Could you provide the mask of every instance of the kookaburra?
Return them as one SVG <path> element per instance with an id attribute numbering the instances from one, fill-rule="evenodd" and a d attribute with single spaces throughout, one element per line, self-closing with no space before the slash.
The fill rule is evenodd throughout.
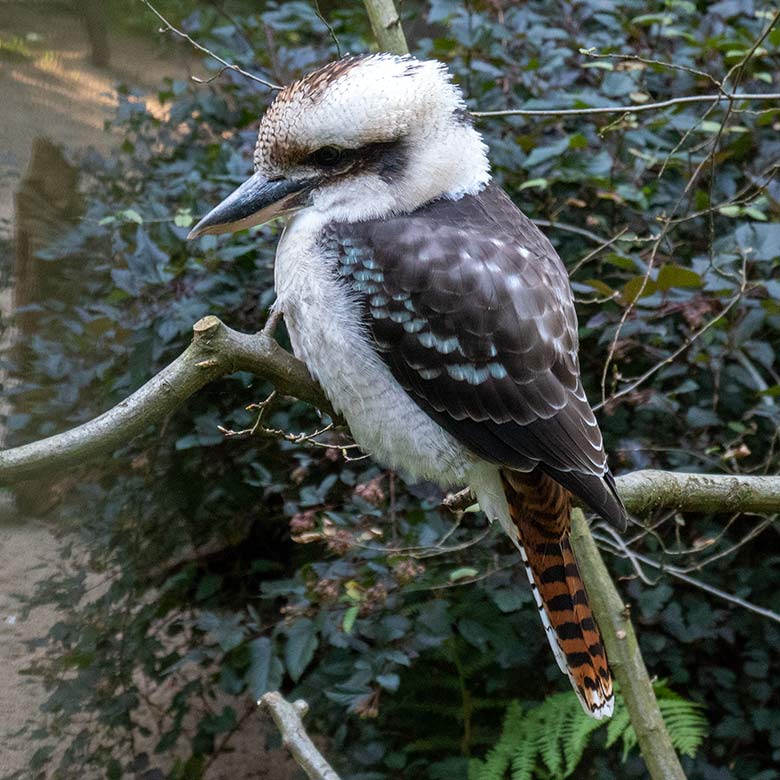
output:
<path id="1" fill-rule="evenodd" d="M 609 522 L 624 528 L 626 515 L 607 464 L 602 437 L 579 378 L 577 321 L 566 269 L 549 241 L 491 179 L 486 147 L 471 121 L 461 94 L 441 63 L 385 54 L 348 57 L 324 66 L 280 91 L 261 121 L 254 159 L 255 174 L 198 223 L 189 236 L 236 231 L 285 215 L 287 224 L 277 249 L 275 266 L 276 308 L 284 314 L 293 348 L 347 422 L 356 443 L 379 462 L 413 480 L 433 480 L 446 489 L 468 484 L 490 520 L 497 519 L 520 551 L 553 653 L 588 713 L 599 719 L 613 712 L 613 687 L 607 660 L 569 542 L 571 494 Z"/>

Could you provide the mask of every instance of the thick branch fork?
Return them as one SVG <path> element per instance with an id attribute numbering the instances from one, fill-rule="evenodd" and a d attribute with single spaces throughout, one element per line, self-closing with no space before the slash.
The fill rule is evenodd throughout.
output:
<path id="1" fill-rule="evenodd" d="M 294 396 L 330 413 L 332 408 L 320 387 L 312 379 L 304 365 L 285 350 L 268 333 L 244 334 L 229 328 L 214 316 L 207 316 L 193 325 L 193 338 L 189 347 L 175 360 L 130 396 L 102 415 L 73 429 L 23 446 L 0 452 L 0 485 L 8 485 L 22 480 L 42 477 L 111 452 L 179 408 L 190 396 L 215 379 L 239 371 L 249 371 L 270 381 L 279 394 Z"/>
<path id="2" fill-rule="evenodd" d="M 302 720 L 308 710 L 306 701 L 298 700 L 291 704 L 277 692 L 268 692 L 258 701 L 258 705 L 269 713 L 274 721 L 283 739 L 283 744 L 310 780 L 339 780 L 339 777 L 317 749 L 305 730 Z"/>

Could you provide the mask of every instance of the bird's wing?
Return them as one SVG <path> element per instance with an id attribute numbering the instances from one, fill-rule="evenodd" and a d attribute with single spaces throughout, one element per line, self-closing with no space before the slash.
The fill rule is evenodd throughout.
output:
<path id="1" fill-rule="evenodd" d="M 384 220 L 333 224 L 326 229 L 322 240 L 338 259 L 338 273 L 364 304 L 366 321 L 378 351 L 398 381 L 421 408 L 479 457 L 521 471 L 539 466 L 607 519 L 621 526 L 625 519 L 606 461 L 601 434 L 579 378 L 577 321 L 566 270 L 551 244 L 498 187 L 491 186 L 478 195 L 436 201 L 410 214 Z"/>

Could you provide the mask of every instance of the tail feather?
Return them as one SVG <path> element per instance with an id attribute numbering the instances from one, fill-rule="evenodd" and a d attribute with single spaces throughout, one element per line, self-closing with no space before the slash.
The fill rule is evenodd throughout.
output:
<path id="1" fill-rule="evenodd" d="M 586 712 L 596 718 L 608 717 L 613 713 L 614 700 L 612 679 L 599 630 L 591 611 L 586 593 L 569 540 L 571 502 L 569 491 L 541 471 L 526 473 L 502 470 L 501 474 L 511 519 L 517 531 L 517 541 L 546 633 L 559 667 L 569 678 Z"/>

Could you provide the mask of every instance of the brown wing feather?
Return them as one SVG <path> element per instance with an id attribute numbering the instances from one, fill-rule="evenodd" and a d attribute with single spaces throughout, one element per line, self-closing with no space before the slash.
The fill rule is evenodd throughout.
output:
<path id="1" fill-rule="evenodd" d="M 337 257 L 337 271 L 348 290 L 363 302 L 366 324 L 379 354 L 412 399 L 432 418 L 479 457 L 507 468 L 526 471 L 538 466 L 610 522 L 623 528 L 626 517 L 607 465 L 601 434 L 580 382 L 576 315 L 566 270 L 550 243 L 497 186 L 491 185 L 477 195 L 433 201 L 414 212 L 383 220 L 330 224 L 322 233 L 322 246 Z"/>
<path id="2" fill-rule="evenodd" d="M 612 679 L 599 629 L 593 616 L 569 539 L 571 502 L 568 490 L 538 469 L 530 473 L 521 473 L 505 470 L 501 472 L 512 521 L 516 527 L 523 557 L 550 643 L 560 667 L 568 676 L 586 712 L 598 719 L 612 714 L 614 702 Z"/>

